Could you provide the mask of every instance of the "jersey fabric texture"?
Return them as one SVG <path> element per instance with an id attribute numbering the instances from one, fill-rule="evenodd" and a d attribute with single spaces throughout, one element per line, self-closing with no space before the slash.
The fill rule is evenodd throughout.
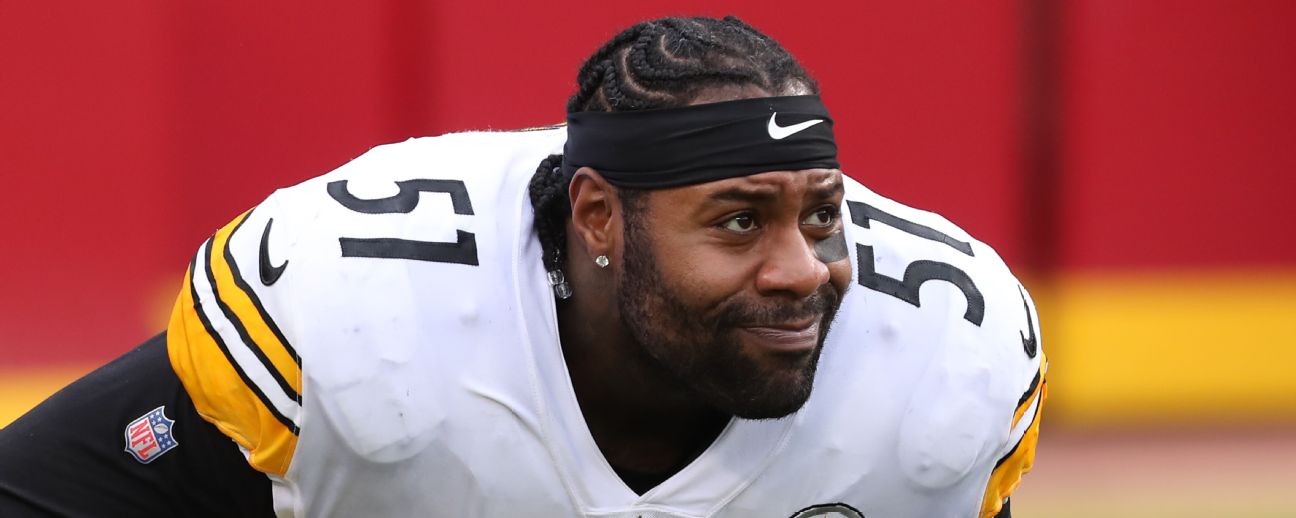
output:
<path id="1" fill-rule="evenodd" d="M 632 492 L 603 458 L 580 413 L 558 340 L 555 301 L 543 267 L 526 186 L 541 158 L 563 150 L 564 128 L 531 131 L 460 133 L 378 147 L 329 174 L 277 192 L 206 240 L 195 256 L 168 329 L 169 359 L 200 414 L 241 446 L 250 464 L 272 478 L 275 510 L 282 516 L 647 517 L 853 516 L 930 518 L 994 516 L 1032 463 L 1047 383 L 1032 301 L 995 252 L 940 217 L 887 200 L 848 178 L 843 216 L 855 276 L 824 347 L 813 393 L 804 408 L 783 420 L 732 420 L 712 445 L 685 468 L 642 495 Z"/>

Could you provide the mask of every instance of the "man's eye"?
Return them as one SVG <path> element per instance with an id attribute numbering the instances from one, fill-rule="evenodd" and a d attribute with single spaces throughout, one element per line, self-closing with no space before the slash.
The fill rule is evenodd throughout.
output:
<path id="1" fill-rule="evenodd" d="M 721 226 L 727 230 L 740 233 L 746 233 L 755 230 L 755 220 L 751 215 L 743 214 L 727 219 Z"/>
<path id="2" fill-rule="evenodd" d="M 807 218 L 802 221 L 802 224 L 819 227 L 828 227 L 835 223 L 838 215 L 836 209 L 825 207 L 810 214 Z"/>

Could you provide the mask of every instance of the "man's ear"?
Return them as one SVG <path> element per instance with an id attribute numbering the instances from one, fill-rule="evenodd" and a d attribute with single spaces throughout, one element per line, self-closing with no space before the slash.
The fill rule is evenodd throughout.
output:
<path id="1" fill-rule="evenodd" d="M 613 253 L 620 215 L 619 200 L 614 187 L 610 184 L 595 170 L 589 167 L 581 167 L 575 173 L 569 185 L 569 199 L 571 203 L 571 219 L 574 232 L 581 240 L 580 244 L 588 255 L 588 259 L 601 255 L 609 255 Z"/>

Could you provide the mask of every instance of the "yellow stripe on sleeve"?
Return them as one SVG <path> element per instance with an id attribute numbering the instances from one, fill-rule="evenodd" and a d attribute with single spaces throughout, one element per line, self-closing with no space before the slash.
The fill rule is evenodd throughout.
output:
<path id="1" fill-rule="evenodd" d="M 236 316 L 250 339 L 259 351 L 271 364 L 281 380 L 291 389 L 290 393 L 300 404 L 301 384 L 301 370 L 290 349 L 271 328 L 272 323 L 267 321 L 268 315 L 264 314 L 258 303 L 253 303 L 250 287 L 243 281 L 236 263 L 231 263 L 227 252 L 228 240 L 247 218 L 250 211 L 240 216 L 216 233 L 213 239 L 210 257 L 211 268 L 221 300 Z"/>
<path id="2" fill-rule="evenodd" d="M 1008 498 L 1020 483 L 1023 476 L 1032 469 L 1038 440 L 1040 419 L 1048 394 L 1046 371 L 1046 364 L 1043 360 L 1040 384 L 1036 389 L 1038 403 L 1030 424 L 1023 436 L 1015 446 L 998 464 L 993 470 L 986 489 L 980 514 L 980 518 L 992 518 L 1000 512 L 1004 500 Z M 1014 427 L 1035 399 L 1031 398 L 1019 409 L 1014 417 Z"/>
<path id="3" fill-rule="evenodd" d="M 231 358 L 211 328 L 194 297 L 193 274 L 204 275 L 191 267 L 185 278 L 183 287 L 173 311 L 167 334 L 169 356 L 171 364 L 194 403 L 198 413 L 249 452 L 249 465 L 260 471 L 281 476 L 287 472 L 297 441 L 297 436 L 267 405 Z"/>

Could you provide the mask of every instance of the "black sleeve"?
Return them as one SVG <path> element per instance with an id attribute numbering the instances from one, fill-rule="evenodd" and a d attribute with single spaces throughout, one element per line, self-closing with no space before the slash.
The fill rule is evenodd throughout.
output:
<path id="1" fill-rule="evenodd" d="M 0 516 L 273 516 L 270 481 L 266 475 L 251 468 L 235 443 L 199 416 L 169 362 L 163 333 L 66 387 L 16 421 L 0 431 Z M 127 449 L 133 438 L 138 455 L 149 462 L 143 462 Z"/>

